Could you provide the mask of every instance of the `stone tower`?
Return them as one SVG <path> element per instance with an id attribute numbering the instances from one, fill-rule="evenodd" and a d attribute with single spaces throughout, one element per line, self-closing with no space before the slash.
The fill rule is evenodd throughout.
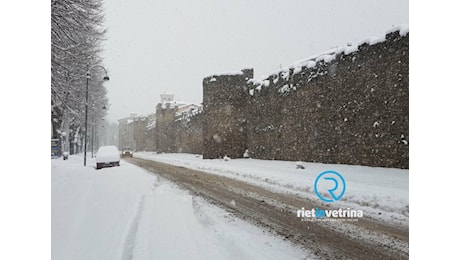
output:
<path id="1" fill-rule="evenodd" d="M 203 130 L 204 148 L 203 159 L 221 158 L 226 155 L 232 158 L 242 158 L 247 146 L 247 141 L 245 113 L 248 102 L 248 97 L 245 93 L 246 84 L 248 80 L 253 78 L 253 69 L 244 69 L 239 73 L 209 76 L 203 80 L 203 107 L 205 119 Z"/>

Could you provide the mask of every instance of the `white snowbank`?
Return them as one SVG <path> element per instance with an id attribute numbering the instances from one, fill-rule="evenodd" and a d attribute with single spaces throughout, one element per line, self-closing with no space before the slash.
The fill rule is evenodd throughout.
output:
<path id="1" fill-rule="evenodd" d="M 314 180 L 322 171 L 331 170 L 339 172 L 345 178 L 347 185 L 346 194 L 342 199 L 333 204 L 342 207 L 351 207 L 364 210 L 366 215 L 377 219 L 407 224 L 409 219 L 409 200 L 408 196 L 409 180 L 409 171 L 400 169 L 360 166 L 313 163 L 302 163 L 306 170 L 297 169 L 296 162 L 252 159 L 234 159 L 230 161 L 224 161 L 220 159 L 208 160 L 203 160 L 201 155 L 185 154 L 156 154 L 151 152 L 135 153 L 135 157 L 143 158 L 181 166 L 241 180 L 278 192 L 296 194 L 314 200 L 318 200 L 314 192 Z"/>

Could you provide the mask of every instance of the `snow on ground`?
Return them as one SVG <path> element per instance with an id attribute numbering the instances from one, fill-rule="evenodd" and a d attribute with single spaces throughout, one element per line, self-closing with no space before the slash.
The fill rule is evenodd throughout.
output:
<path id="1" fill-rule="evenodd" d="M 407 226 L 409 218 L 409 171 L 400 169 L 332 164 L 310 163 L 303 162 L 304 169 L 297 169 L 298 162 L 250 159 L 234 159 L 230 160 L 214 159 L 207 159 L 203 160 L 201 155 L 178 153 L 167 154 L 169 153 L 158 154 L 151 152 L 139 152 L 134 154 L 135 157 L 153 160 L 185 167 L 191 169 L 200 170 L 241 180 L 278 192 L 291 193 L 314 200 L 318 200 L 314 192 L 314 181 L 321 172 L 328 170 L 332 170 L 341 174 L 346 181 L 346 193 L 340 201 L 334 202 L 334 206 L 341 207 L 350 207 L 363 210 L 365 215 L 377 219 L 399 223 Z"/>
<path id="2" fill-rule="evenodd" d="M 95 159 L 88 159 L 88 167 L 83 167 L 83 156 L 70 156 L 68 160 L 56 159 L 51 161 L 52 213 L 52 259 L 59 259 L 223 259 L 287 259 L 312 258 L 310 254 L 286 241 L 238 219 L 222 209 L 212 205 L 200 198 L 190 195 L 187 191 L 180 189 L 172 183 L 133 165 L 122 161 L 120 167 L 95 170 Z"/>

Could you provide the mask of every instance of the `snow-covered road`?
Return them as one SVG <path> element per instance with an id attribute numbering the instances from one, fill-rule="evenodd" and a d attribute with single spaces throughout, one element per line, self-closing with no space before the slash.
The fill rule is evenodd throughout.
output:
<path id="1" fill-rule="evenodd" d="M 170 182 L 133 165 L 122 161 L 120 167 L 95 170 L 93 161 L 89 160 L 87 168 L 82 166 L 82 156 L 70 156 L 69 160 L 52 160 L 52 259 L 217 259 L 287 259 L 312 258 L 311 254 L 280 238 L 272 235 L 261 229 L 238 219 L 222 209 L 210 204 L 202 199 L 191 195 Z"/>
<path id="2" fill-rule="evenodd" d="M 326 219 L 326 222 L 318 221 L 311 222 L 300 219 L 299 208 L 313 208 L 317 211 L 323 209 L 337 209 L 335 205 L 323 203 L 291 192 L 279 192 L 279 186 L 267 190 L 266 185 L 262 185 L 244 177 L 240 179 L 230 175 L 210 173 L 202 170 L 193 170 L 187 167 L 179 166 L 157 162 L 155 158 L 146 159 L 134 158 L 126 158 L 128 162 L 155 173 L 163 178 L 167 179 L 201 197 L 234 213 L 238 217 L 276 233 L 296 244 L 302 246 L 323 259 L 407 259 L 409 250 L 408 239 L 408 226 L 403 222 L 372 218 L 366 214 L 362 218 L 349 221 L 345 219 Z M 242 160 L 240 171 L 245 171 L 254 168 L 250 166 L 252 160 Z M 214 169 L 222 169 L 228 161 L 210 160 L 204 160 L 212 164 L 224 163 Z M 274 183 L 269 178 L 268 183 Z"/>

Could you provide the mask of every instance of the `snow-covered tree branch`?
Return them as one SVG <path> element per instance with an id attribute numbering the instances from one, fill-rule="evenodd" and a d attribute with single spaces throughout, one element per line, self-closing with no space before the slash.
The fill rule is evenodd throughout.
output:
<path id="1" fill-rule="evenodd" d="M 85 104 L 86 80 L 86 72 L 91 66 L 102 63 L 101 52 L 101 43 L 104 39 L 105 30 L 103 26 L 103 0 L 51 0 L 51 115 L 53 130 L 53 138 L 61 138 L 65 136 L 75 141 L 82 138 L 77 134 L 83 132 Z M 107 92 L 103 85 L 103 75 L 101 71 L 93 70 L 89 86 L 88 117 L 98 120 L 104 118 L 108 105 Z"/>

